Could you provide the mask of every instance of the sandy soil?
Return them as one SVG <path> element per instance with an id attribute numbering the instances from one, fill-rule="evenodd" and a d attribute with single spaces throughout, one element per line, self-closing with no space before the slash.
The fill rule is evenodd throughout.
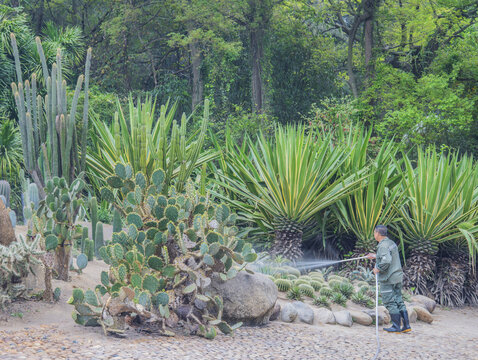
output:
<path id="1" fill-rule="evenodd" d="M 76 325 L 71 317 L 73 307 L 66 303 L 74 287 L 93 288 L 100 282 L 100 273 L 109 267 L 101 261 L 91 261 L 81 275 L 71 271 L 71 282 L 53 281 L 53 287 L 60 287 L 62 291 L 60 300 L 54 304 L 32 301 L 23 301 L 12 304 L 7 311 L 0 316 L 0 359 L 159 359 L 348 359 L 372 359 L 376 347 L 374 327 L 355 324 L 350 328 L 334 325 L 322 325 L 314 326 L 297 323 L 289 324 L 276 321 L 262 328 L 239 328 L 233 338 L 220 335 L 213 342 L 197 337 L 186 337 L 164 338 L 132 332 L 128 333 L 128 340 L 104 336 L 101 329 Z M 434 320 L 432 324 L 420 322 L 412 324 L 412 334 L 387 334 L 380 330 L 382 350 L 379 359 L 401 360 L 429 359 L 458 359 L 469 360 L 478 359 L 478 308 L 468 307 L 450 310 L 438 307 L 433 314 Z"/>

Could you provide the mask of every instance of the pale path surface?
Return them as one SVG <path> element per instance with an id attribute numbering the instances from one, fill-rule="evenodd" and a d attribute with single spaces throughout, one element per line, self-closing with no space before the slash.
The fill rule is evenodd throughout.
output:
<path id="1" fill-rule="evenodd" d="M 93 288 L 99 281 L 101 271 L 109 268 L 101 261 L 92 261 L 81 275 L 71 272 L 72 281 L 67 283 L 54 280 L 53 286 L 62 288 L 61 300 L 54 305 L 40 302 L 21 302 L 13 304 L 7 313 L 0 316 L 0 360 L 21 359 L 148 359 L 235 360 L 262 359 L 281 360 L 296 359 L 305 360 L 314 359 L 361 360 L 372 359 L 376 348 L 374 327 L 355 324 L 350 328 L 334 325 L 313 326 L 304 324 L 273 322 L 262 328 L 239 328 L 233 337 L 219 335 L 212 341 L 197 337 L 180 336 L 169 338 L 140 334 L 131 331 L 127 340 L 104 336 L 101 328 L 87 328 L 75 324 L 71 317 L 73 307 L 66 303 L 74 287 Z M 430 325 L 422 322 L 412 324 L 412 334 L 387 334 L 380 330 L 382 349 L 379 359 L 386 360 L 478 360 L 478 308 L 465 308 L 450 311 L 438 309 L 433 313 L 434 322 Z M 24 318 L 12 317 L 11 313 L 22 313 Z"/>

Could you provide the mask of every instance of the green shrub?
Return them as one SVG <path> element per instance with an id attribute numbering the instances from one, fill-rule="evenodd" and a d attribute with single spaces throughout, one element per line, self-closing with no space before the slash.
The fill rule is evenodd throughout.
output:
<path id="1" fill-rule="evenodd" d="M 347 299 L 342 293 L 338 292 L 334 292 L 331 297 L 332 302 L 333 302 L 338 305 L 344 306 L 345 308 L 347 300 Z"/>
<path id="2" fill-rule="evenodd" d="M 291 300 L 296 300 L 301 301 L 302 299 L 302 293 L 299 287 L 300 286 L 294 286 L 288 291 L 287 296 L 287 298 Z"/>
<path id="3" fill-rule="evenodd" d="M 330 303 L 328 299 L 328 297 L 324 296 L 319 296 L 315 298 L 314 297 L 313 304 L 320 307 L 324 307 L 328 308 L 330 307 Z"/>

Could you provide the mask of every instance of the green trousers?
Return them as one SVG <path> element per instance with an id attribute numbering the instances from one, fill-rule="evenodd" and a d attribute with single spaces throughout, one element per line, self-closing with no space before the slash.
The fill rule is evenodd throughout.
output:
<path id="1" fill-rule="evenodd" d="M 401 311 L 406 311 L 406 307 L 403 301 L 402 296 L 402 283 L 388 284 L 380 284 L 380 292 L 384 306 L 386 307 L 390 314 L 397 314 Z"/>

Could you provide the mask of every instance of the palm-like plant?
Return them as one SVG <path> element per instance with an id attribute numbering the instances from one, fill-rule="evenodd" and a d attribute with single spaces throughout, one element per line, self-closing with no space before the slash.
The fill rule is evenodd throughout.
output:
<path id="1" fill-rule="evenodd" d="M 331 146 L 330 138 L 319 139 L 312 133 L 306 134 L 304 127 L 276 128 L 274 141 L 269 141 L 261 134 L 256 143 L 249 139 L 244 147 L 229 147 L 227 162 L 229 169 L 228 174 L 222 174 L 223 178 L 219 183 L 237 195 L 238 200 L 228 200 L 250 218 L 264 228 L 274 233 L 275 239 L 272 252 L 294 260 L 302 256 L 301 244 L 304 227 L 318 212 L 330 206 L 360 185 L 355 176 L 337 176 L 338 170 L 348 155 L 344 148 Z"/>
<path id="2" fill-rule="evenodd" d="M 15 178 L 19 171 L 23 162 L 21 138 L 17 127 L 15 127 L 14 122 L 8 119 L 2 119 L 0 125 L 0 179 L 4 179 Z"/>
<path id="3" fill-rule="evenodd" d="M 405 170 L 402 185 L 407 200 L 405 204 L 399 208 L 403 238 L 410 248 L 410 254 L 405 271 L 406 286 L 415 287 L 415 292 L 429 294 L 427 282 L 432 279 L 435 271 L 437 253 L 439 244 L 460 239 L 466 236 L 469 240 L 469 249 L 472 254 L 476 248 L 476 242 L 474 236 L 477 230 L 470 215 L 476 214 L 477 205 L 475 188 L 468 184 L 475 171 L 460 167 L 457 154 L 437 154 L 435 150 L 423 151 L 419 149 L 416 168 L 413 167 L 409 158 L 404 155 Z"/>
<path id="4" fill-rule="evenodd" d="M 392 140 L 383 144 L 379 151 L 378 155 L 369 164 L 365 164 L 364 161 L 359 161 L 357 165 L 350 165 L 352 171 L 359 171 L 361 167 L 369 166 L 366 170 L 369 176 L 362 180 L 363 184 L 355 191 L 345 198 L 337 202 L 334 207 L 336 215 L 344 228 L 353 232 L 357 238 L 354 251 L 357 256 L 364 253 L 372 251 L 376 243 L 373 237 L 373 233 L 376 225 L 381 224 L 388 225 L 393 221 L 397 221 L 396 214 L 396 209 L 403 198 L 401 188 L 396 184 L 399 184 L 401 175 L 397 170 L 398 164 L 395 159 L 398 148 Z M 358 139 L 359 144 L 368 143 L 368 137 L 365 133 L 364 136 Z M 366 153 L 366 148 L 362 151 Z"/>
<path id="5" fill-rule="evenodd" d="M 117 163 L 130 164 L 134 173 L 140 171 L 144 173 L 146 178 L 150 178 L 153 171 L 161 167 L 166 173 L 166 190 L 173 179 L 180 192 L 186 181 L 191 175 L 193 170 L 212 160 L 217 156 L 217 151 L 203 150 L 209 115 L 208 101 L 205 102 L 205 108 L 201 128 L 187 138 L 186 129 L 188 118 L 183 114 L 180 125 L 174 120 L 177 104 L 161 106 L 159 119 L 155 122 L 155 102 L 149 97 L 143 102 L 139 99 L 136 107 L 130 95 L 129 100 L 129 113 L 126 117 L 121 105 L 117 100 L 117 110 L 112 124 L 110 128 L 100 119 L 93 119 L 94 132 L 92 134 L 93 145 L 87 155 L 87 165 L 89 177 L 98 190 L 103 184 L 106 178 L 114 174 L 114 168 Z"/>

